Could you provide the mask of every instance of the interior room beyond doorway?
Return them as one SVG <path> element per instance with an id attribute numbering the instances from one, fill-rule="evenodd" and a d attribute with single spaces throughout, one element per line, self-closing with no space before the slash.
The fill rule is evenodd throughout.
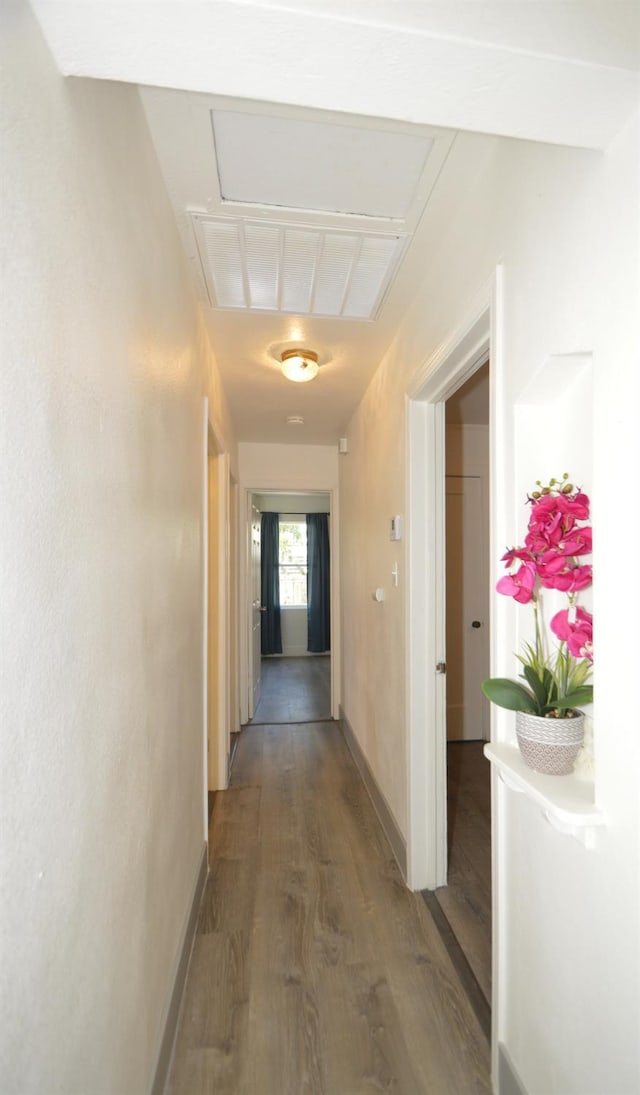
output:
<path id="1" fill-rule="evenodd" d="M 483 743 L 488 738 L 489 712 L 479 685 L 489 673 L 489 363 L 481 367 L 446 403 L 446 547 L 447 569 L 446 595 L 447 617 L 447 788 L 448 865 L 447 886 L 439 888 L 435 893 L 488 1009 L 491 998 L 491 843 L 490 766 L 483 754 Z"/>
<path id="2" fill-rule="evenodd" d="M 261 568 L 262 572 L 261 606 L 263 634 L 259 692 L 251 723 L 255 725 L 317 721 L 331 718 L 331 653 L 329 609 L 330 585 L 330 555 L 328 530 L 330 519 L 331 499 L 329 494 L 320 492 L 267 492 L 253 495 L 253 503 L 262 516 Z M 272 597 L 263 566 L 274 554 L 278 575 L 278 628 L 277 645 L 273 646 L 273 628 L 269 621 Z M 325 554 L 322 566 L 315 566 L 318 532 L 308 526 L 316 523 L 324 520 Z M 323 584 L 321 599 L 326 601 L 326 621 L 318 632 L 317 613 L 311 609 L 318 601 L 318 580 Z M 278 516 L 278 547 L 270 546 L 267 539 L 276 535 L 272 526 L 265 526 L 265 514 Z"/>

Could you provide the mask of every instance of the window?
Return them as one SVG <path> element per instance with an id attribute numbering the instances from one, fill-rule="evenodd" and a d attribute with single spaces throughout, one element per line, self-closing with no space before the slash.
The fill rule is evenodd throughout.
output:
<path id="1" fill-rule="evenodd" d="M 287 515 L 286 519 L 281 517 L 279 521 L 279 558 L 280 604 L 284 606 L 307 606 L 307 538 L 306 519 L 304 515 L 298 516 Z"/>

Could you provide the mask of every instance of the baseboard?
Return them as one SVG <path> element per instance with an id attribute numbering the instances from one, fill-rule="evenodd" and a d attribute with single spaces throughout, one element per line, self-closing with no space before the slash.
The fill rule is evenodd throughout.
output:
<path id="1" fill-rule="evenodd" d="M 381 790 L 349 722 L 341 706 L 340 709 L 340 726 L 344 739 L 357 767 L 384 832 L 388 840 L 404 879 L 407 879 L 407 852 L 406 841 Z"/>
<path id="2" fill-rule="evenodd" d="M 173 983 L 166 1010 L 150 1095 L 163 1095 L 167 1085 L 180 1012 L 181 1003 L 195 937 L 200 906 L 208 873 L 208 844 L 204 842 L 191 902 L 186 920 L 173 978 Z"/>
<path id="3" fill-rule="evenodd" d="M 503 1044 L 499 1042 L 498 1049 L 498 1080 L 497 1091 L 498 1095 L 527 1095 L 526 1090 L 520 1079 L 508 1052 Z"/>

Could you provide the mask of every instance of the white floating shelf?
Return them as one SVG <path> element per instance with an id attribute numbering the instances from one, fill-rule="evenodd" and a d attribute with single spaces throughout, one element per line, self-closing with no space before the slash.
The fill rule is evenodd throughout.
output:
<path id="1" fill-rule="evenodd" d="M 540 807 L 546 819 L 560 832 L 574 837 L 588 848 L 593 846 L 596 828 L 606 825 L 605 815 L 595 804 L 594 783 L 574 775 L 560 776 L 547 775 L 535 772 L 526 765 L 516 745 L 490 743 L 484 746 L 484 754 L 495 767 L 504 783 L 515 792 L 522 793 Z"/>

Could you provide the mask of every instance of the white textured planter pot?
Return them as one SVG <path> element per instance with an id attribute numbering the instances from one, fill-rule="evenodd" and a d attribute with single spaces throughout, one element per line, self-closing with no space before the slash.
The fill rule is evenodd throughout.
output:
<path id="1" fill-rule="evenodd" d="M 556 775 L 570 774 L 583 742 L 584 732 L 584 715 L 578 712 L 572 718 L 546 718 L 519 711 L 516 714 L 516 734 L 521 754 L 528 767 L 540 773 Z"/>

